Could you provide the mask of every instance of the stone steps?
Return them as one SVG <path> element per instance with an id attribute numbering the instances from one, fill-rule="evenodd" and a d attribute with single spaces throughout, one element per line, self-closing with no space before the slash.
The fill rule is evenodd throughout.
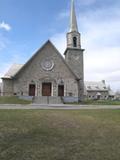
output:
<path id="1" fill-rule="evenodd" d="M 63 104 L 61 97 L 50 97 L 45 96 L 41 97 L 36 97 L 34 98 L 33 103 L 38 104 Z"/>

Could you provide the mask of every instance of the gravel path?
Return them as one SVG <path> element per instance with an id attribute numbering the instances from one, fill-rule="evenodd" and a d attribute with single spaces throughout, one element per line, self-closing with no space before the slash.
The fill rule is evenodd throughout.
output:
<path id="1" fill-rule="evenodd" d="M 72 105 L 56 104 L 50 105 L 42 104 L 38 105 L 40 104 L 23 105 L 18 105 L 10 104 L 2 105 L 1 103 L 0 108 L 1 109 L 55 109 L 62 110 L 60 109 L 70 110 L 74 110 L 75 108 L 75 110 L 79 109 L 77 110 L 82 109 L 120 109 L 120 105 Z"/>

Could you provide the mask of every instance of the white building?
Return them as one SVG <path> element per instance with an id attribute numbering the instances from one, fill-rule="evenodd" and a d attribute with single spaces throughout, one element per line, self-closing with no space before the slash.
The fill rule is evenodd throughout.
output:
<path id="1" fill-rule="evenodd" d="M 109 99 L 113 99 L 115 98 L 115 94 L 114 93 L 110 88 L 109 86 L 108 88 L 105 82 L 105 80 L 101 80 L 103 81 L 86 81 L 84 85 L 85 85 L 85 93 L 84 93 L 86 98 L 89 99 L 104 99 L 102 100 Z"/>

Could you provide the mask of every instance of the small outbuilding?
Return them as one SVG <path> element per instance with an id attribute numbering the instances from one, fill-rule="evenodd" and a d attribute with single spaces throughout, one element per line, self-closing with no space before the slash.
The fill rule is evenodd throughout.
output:
<path id="1" fill-rule="evenodd" d="M 108 87 L 107 86 L 105 82 L 105 80 L 101 80 L 103 81 L 86 81 L 84 85 L 85 85 L 85 97 L 88 99 L 97 99 L 95 100 L 103 99 L 101 100 L 110 99 L 114 99 L 115 95 L 113 91 Z"/>

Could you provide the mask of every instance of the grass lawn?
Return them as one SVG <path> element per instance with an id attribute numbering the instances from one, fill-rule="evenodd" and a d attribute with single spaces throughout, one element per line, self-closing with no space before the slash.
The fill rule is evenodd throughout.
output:
<path id="1" fill-rule="evenodd" d="M 1 96 L 0 99 L 0 104 L 29 104 L 33 102 L 25 100 L 20 99 L 16 96 L 8 96 L 10 97 L 5 96 Z M 76 104 L 77 105 L 82 104 L 85 105 L 83 104 L 88 105 L 120 105 L 120 101 L 105 100 L 85 100 L 84 102 L 78 103 L 68 103 L 71 104 Z"/>
<path id="2" fill-rule="evenodd" d="M 116 100 L 86 100 L 82 103 L 84 104 L 91 105 L 120 105 L 120 101 Z"/>
<path id="3" fill-rule="evenodd" d="M 77 111 L 71 110 L 18 110 L 0 110 L 0 160 L 120 160 L 120 110 L 81 110 Z"/>
<path id="4" fill-rule="evenodd" d="M 0 99 L 0 104 L 30 104 L 31 102 L 32 101 L 22 100 L 20 99 L 16 96 L 8 96 L 10 97 L 5 96 L 1 96 Z"/>

